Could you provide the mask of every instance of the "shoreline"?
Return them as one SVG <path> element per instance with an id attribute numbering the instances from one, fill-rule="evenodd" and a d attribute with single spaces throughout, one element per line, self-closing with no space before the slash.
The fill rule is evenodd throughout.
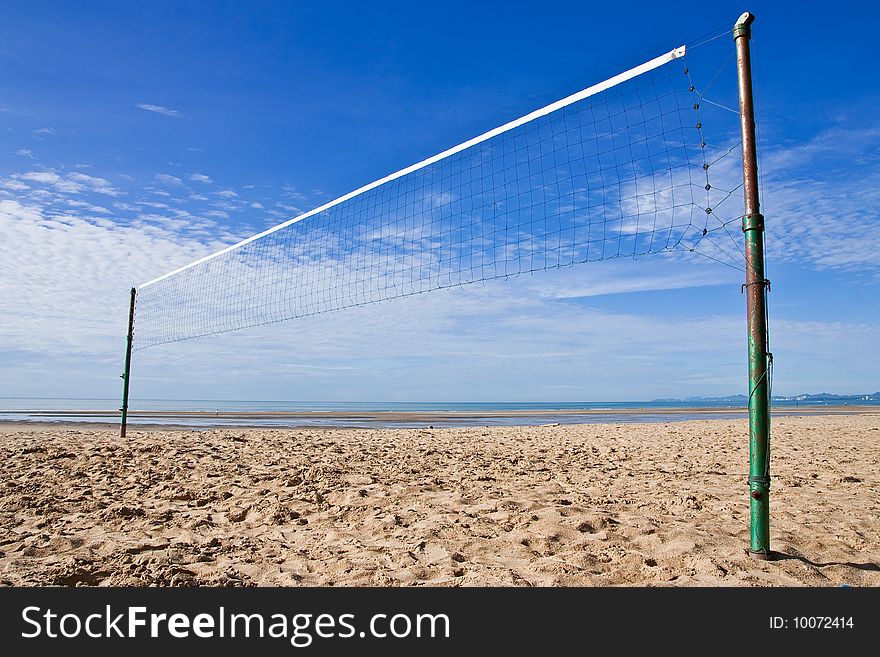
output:
<path id="1" fill-rule="evenodd" d="M 436 424 L 438 428 L 481 426 L 479 420 L 486 419 L 493 426 L 544 426 L 550 420 L 560 420 L 566 425 L 589 424 L 615 424 L 625 419 L 631 422 L 673 422 L 744 418 L 749 415 L 746 407 L 715 408 L 695 407 L 676 407 L 646 408 L 626 409 L 582 409 L 486 411 L 379 411 L 371 412 L 349 411 L 259 411 L 237 412 L 183 411 L 129 411 L 129 426 L 138 430 L 168 430 L 253 429 L 263 428 L 286 429 L 306 428 L 315 429 L 409 428 Z M 4 413 L 21 417 L 0 419 L 0 430 L 13 430 L 41 427 L 59 429 L 106 429 L 118 427 L 119 419 L 107 420 L 113 415 L 105 411 L 71 410 L 23 410 Z M 837 406 L 775 407 L 772 414 L 776 417 L 880 415 L 880 406 Z M 523 420 L 533 418 L 534 422 L 523 421 L 504 424 L 503 419 Z M 166 421 L 149 422 L 153 418 Z"/>

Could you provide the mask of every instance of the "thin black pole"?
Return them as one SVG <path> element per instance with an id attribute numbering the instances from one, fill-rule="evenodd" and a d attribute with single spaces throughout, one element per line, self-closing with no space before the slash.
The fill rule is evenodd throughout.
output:
<path id="1" fill-rule="evenodd" d="M 769 466 L 770 452 L 770 409 L 768 367 L 771 358 L 767 346 L 767 328 L 766 295 L 769 282 L 765 279 L 764 238 L 764 217 L 760 212 L 750 52 L 751 25 L 755 17 L 746 11 L 738 20 L 733 29 L 736 52 L 740 108 L 745 209 L 742 228 L 745 236 L 746 262 L 746 283 L 744 287 L 747 299 L 749 394 L 749 432 L 750 464 L 749 471 L 750 511 L 750 538 L 749 555 L 759 559 L 771 559 L 769 522 L 770 480 Z"/>
<path id="2" fill-rule="evenodd" d="M 132 350 L 133 340 L 134 318 L 136 295 L 136 288 L 132 287 L 130 293 L 131 297 L 130 304 L 125 363 L 125 369 L 122 377 L 124 381 L 123 390 L 123 396 L 121 412 L 121 418 L 120 437 L 124 438 L 126 436 L 129 395 Z"/>

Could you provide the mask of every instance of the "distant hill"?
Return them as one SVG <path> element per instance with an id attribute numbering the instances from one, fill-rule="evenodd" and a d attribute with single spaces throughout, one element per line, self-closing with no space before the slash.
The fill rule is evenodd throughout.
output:
<path id="1" fill-rule="evenodd" d="M 880 401 L 880 392 L 855 395 L 840 395 L 829 393 L 805 394 L 789 397 L 774 396 L 773 399 L 780 401 L 876 401 Z"/>
<path id="2" fill-rule="evenodd" d="M 845 395 L 839 395 L 830 393 L 804 394 L 793 396 L 773 396 L 772 401 L 793 401 L 820 402 L 824 401 L 843 402 L 874 401 L 880 401 L 880 391 L 874 393 Z M 709 397 L 693 396 L 682 399 L 667 398 L 655 399 L 651 403 L 677 402 L 679 403 L 688 402 L 745 403 L 749 400 L 746 395 L 738 394 L 719 397 Z"/>

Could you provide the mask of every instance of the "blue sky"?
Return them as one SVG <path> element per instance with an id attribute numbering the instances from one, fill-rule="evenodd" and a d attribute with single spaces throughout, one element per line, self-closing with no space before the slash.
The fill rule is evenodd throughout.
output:
<path id="1" fill-rule="evenodd" d="M 858 2 L 824 14 L 820 3 L 664 3 L 519 5 L 507 3 L 362 3 L 82 3 L 5 2 L 0 9 L 0 230 L 0 396 L 114 397 L 118 394 L 128 288 L 671 49 L 729 27 L 744 8 L 756 14 L 754 49 L 768 248 L 772 345 L 776 360 L 775 392 L 871 392 L 880 388 L 880 315 L 877 288 L 880 278 L 880 98 L 871 46 L 879 10 Z M 742 393 L 745 388 L 745 309 L 737 271 L 649 258 L 615 261 L 431 294 L 137 353 L 133 397 L 367 400 L 620 400 Z M 726 36 L 705 47 L 702 74 L 723 62 L 733 43 Z"/>

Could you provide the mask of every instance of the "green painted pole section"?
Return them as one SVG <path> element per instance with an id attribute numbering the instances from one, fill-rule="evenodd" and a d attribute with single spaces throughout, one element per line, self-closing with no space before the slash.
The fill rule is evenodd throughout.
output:
<path id="1" fill-rule="evenodd" d="M 129 398 L 132 347 L 133 341 L 134 316 L 136 295 L 136 289 L 132 287 L 130 293 L 131 296 L 125 362 L 125 368 L 122 376 L 123 380 L 123 395 L 121 413 L 121 418 L 120 437 L 124 438 L 126 435 Z"/>
<path id="2" fill-rule="evenodd" d="M 772 559 L 769 528 L 770 477 L 769 473 L 770 407 L 768 369 L 771 356 L 767 348 L 767 328 L 766 295 L 769 282 L 765 279 L 764 262 L 764 218 L 760 213 L 750 53 L 751 25 L 755 17 L 746 11 L 732 29 L 736 48 L 742 142 L 745 211 L 742 228 L 745 236 L 746 282 L 744 288 L 747 298 L 749 389 L 749 452 L 750 538 L 749 555 L 759 559 Z"/>

